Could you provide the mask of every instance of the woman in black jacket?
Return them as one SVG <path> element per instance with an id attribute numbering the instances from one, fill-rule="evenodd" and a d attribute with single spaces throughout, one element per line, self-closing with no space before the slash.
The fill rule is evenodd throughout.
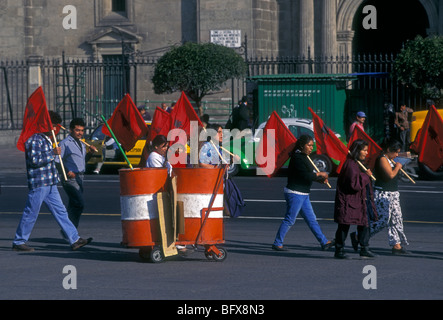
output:
<path id="1" fill-rule="evenodd" d="M 324 172 L 314 172 L 314 168 L 308 158 L 313 148 L 313 138 L 307 135 L 302 135 L 297 141 L 294 149 L 291 153 L 291 157 L 288 169 L 288 183 L 284 190 L 284 193 L 287 205 L 286 215 L 279 228 L 272 249 L 279 251 L 286 251 L 287 249 L 283 247 L 284 238 L 286 234 L 295 222 L 297 216 L 299 211 L 314 235 L 321 245 L 322 249 L 326 250 L 334 244 L 324 236 L 318 223 L 310 201 L 309 194 L 312 182 L 315 181 L 326 183 L 328 178 L 328 174 Z"/>

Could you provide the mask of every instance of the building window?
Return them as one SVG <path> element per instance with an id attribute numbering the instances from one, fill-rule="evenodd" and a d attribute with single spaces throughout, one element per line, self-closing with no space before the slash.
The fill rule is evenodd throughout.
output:
<path id="1" fill-rule="evenodd" d="M 126 0 L 112 0 L 112 12 L 126 12 Z"/>
<path id="2" fill-rule="evenodd" d="M 133 25 L 134 21 L 133 12 L 134 0 L 95 0 L 96 12 L 96 26 L 115 26 Z"/>

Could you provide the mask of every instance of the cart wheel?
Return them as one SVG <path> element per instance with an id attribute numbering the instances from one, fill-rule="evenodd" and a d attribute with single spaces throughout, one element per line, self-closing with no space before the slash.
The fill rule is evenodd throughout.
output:
<path id="1" fill-rule="evenodd" d="M 225 260 L 227 256 L 227 251 L 223 248 L 217 248 L 220 252 L 219 256 L 214 253 L 212 253 L 212 259 L 213 259 L 218 262 L 220 262 Z"/>
<path id="2" fill-rule="evenodd" d="M 211 252 L 205 251 L 204 253 L 206 258 L 209 260 L 213 260 L 213 253 Z"/>
<path id="3" fill-rule="evenodd" d="M 157 263 L 162 262 L 164 258 L 163 253 L 161 249 L 162 248 L 154 247 L 150 254 L 150 258 L 153 263 Z"/>

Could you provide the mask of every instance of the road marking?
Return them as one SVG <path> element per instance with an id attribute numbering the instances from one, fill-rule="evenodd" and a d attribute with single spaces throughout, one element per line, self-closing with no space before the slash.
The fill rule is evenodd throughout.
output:
<path id="1" fill-rule="evenodd" d="M 236 219 L 267 220 L 281 220 L 285 217 L 274 217 L 244 216 L 240 216 L 235 218 Z M 82 213 L 82 215 L 87 216 L 100 216 L 119 217 L 122 215 L 118 213 L 111 214 L 107 213 Z M 404 223 L 427 224 L 443 224 L 443 222 L 433 221 L 423 221 L 407 220 L 403 220 Z M 22 212 L 0 212 L 0 215 L 22 215 Z M 333 218 L 317 218 L 318 221 L 333 221 Z M 51 213 L 45 212 L 40 212 L 39 215 L 51 215 Z M 225 219 L 233 219 L 228 216 L 224 216 Z M 298 220 L 303 220 L 302 216 L 295 219 Z"/>
<path id="2" fill-rule="evenodd" d="M 277 203 L 285 203 L 286 201 L 287 200 L 281 199 L 276 199 L 272 200 L 268 199 L 244 199 L 245 202 L 260 202 Z M 334 201 L 326 201 L 314 200 L 309 201 L 312 203 L 334 203 Z"/>

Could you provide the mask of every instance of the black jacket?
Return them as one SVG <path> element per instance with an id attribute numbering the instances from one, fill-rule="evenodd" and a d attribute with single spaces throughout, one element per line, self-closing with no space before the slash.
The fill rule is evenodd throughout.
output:
<path id="1" fill-rule="evenodd" d="M 286 187 L 291 190 L 305 193 L 309 193 L 313 181 L 317 180 L 317 176 L 312 165 L 308 159 L 306 154 L 298 151 L 292 153 L 288 169 L 288 182 Z"/>

